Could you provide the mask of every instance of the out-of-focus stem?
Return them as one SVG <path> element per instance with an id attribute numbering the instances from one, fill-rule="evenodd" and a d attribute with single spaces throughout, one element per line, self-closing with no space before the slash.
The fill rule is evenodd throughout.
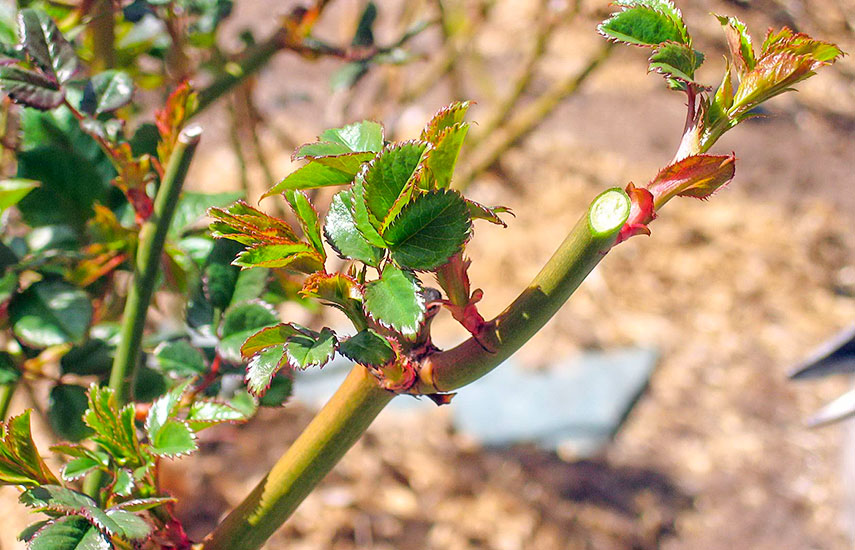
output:
<path id="1" fill-rule="evenodd" d="M 479 147 L 470 154 L 471 161 L 455 179 L 455 187 L 462 190 L 470 184 L 472 180 L 495 164 L 502 155 L 532 131 L 557 108 L 564 99 L 576 92 L 587 79 L 610 55 L 613 44 L 608 44 L 600 50 L 578 74 L 558 82 L 504 125 L 496 129 L 492 134 L 486 137 Z"/>
<path id="2" fill-rule="evenodd" d="M 10 383 L 2 384 L 0 386 L 0 421 L 4 421 L 8 412 L 8 409 L 15 391 L 17 384 L 15 381 Z"/>
<path id="3" fill-rule="evenodd" d="M 93 58 L 91 64 L 92 72 L 98 72 L 115 67 L 115 23 L 111 0 L 95 0 L 90 11 L 90 22 L 88 26 L 92 38 L 93 48 Z"/>
<path id="4" fill-rule="evenodd" d="M 133 277 L 124 310 L 119 344 L 113 362 L 109 384 L 115 391 L 120 404 L 127 400 L 140 354 L 147 311 L 153 294 L 160 268 L 161 257 L 166 237 L 189 166 L 201 136 L 201 127 L 194 126 L 181 131 L 166 168 L 164 176 L 154 201 L 153 214 L 141 227 Z"/>

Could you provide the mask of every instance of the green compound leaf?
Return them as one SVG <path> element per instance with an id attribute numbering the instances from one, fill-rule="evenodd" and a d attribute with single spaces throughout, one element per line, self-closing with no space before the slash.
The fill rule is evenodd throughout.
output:
<path id="1" fill-rule="evenodd" d="M 383 236 L 388 243 L 393 259 L 401 266 L 409 269 L 426 271 L 431 270 L 445 263 L 449 257 L 460 250 L 470 235 L 471 223 L 468 206 L 463 198 L 457 192 L 448 190 L 430 192 L 418 197 L 404 208 L 388 227 Z"/>
<path id="2" fill-rule="evenodd" d="M 249 393 L 257 397 L 262 397 L 270 386 L 274 376 L 286 364 L 285 355 L 284 344 L 279 344 L 264 349 L 252 357 L 248 365 L 245 379 Z"/>
<path id="3" fill-rule="evenodd" d="M 268 304 L 258 301 L 254 301 L 235 305 L 229 308 L 224 314 L 222 324 L 222 337 L 217 347 L 218 352 L 222 358 L 233 363 L 242 363 L 241 347 L 248 338 L 263 328 L 277 325 L 279 320 L 274 308 Z"/>
<path id="4" fill-rule="evenodd" d="M 0 180 L 0 215 L 8 208 L 15 205 L 31 191 L 40 185 L 38 181 L 20 178 L 12 178 L 10 179 Z"/>
<path id="5" fill-rule="evenodd" d="M 61 105 L 65 97 L 65 91 L 61 89 L 53 82 L 39 73 L 16 67 L 0 67 L 0 87 L 14 102 L 41 110 L 50 110 Z"/>
<path id="6" fill-rule="evenodd" d="M 58 384 L 52 388 L 49 399 L 47 415 L 50 424 L 55 433 L 63 439 L 70 441 L 79 441 L 90 435 L 93 431 L 83 422 L 83 416 L 88 406 L 88 399 L 86 393 L 86 389 L 80 386 L 67 384 Z"/>
<path id="7" fill-rule="evenodd" d="M 667 78 L 676 79 L 688 83 L 694 81 L 694 72 L 702 65 L 704 58 L 703 54 L 688 46 L 678 43 L 670 42 L 661 45 L 655 49 L 649 60 L 649 70 L 658 72 Z"/>
<path id="8" fill-rule="evenodd" d="M 0 484 L 35 486 L 46 484 L 55 484 L 59 482 L 41 458 L 33 440 L 30 425 L 30 409 L 23 413 L 9 418 L 4 424 L 0 424 L 0 469 Z"/>
<path id="9" fill-rule="evenodd" d="M 95 116 L 114 111 L 130 103 L 134 90 L 132 78 L 126 73 L 121 71 L 109 70 L 98 74 L 91 78 L 85 87 L 80 106 L 82 111 Z"/>
<path id="10" fill-rule="evenodd" d="M 202 352 L 185 340 L 177 340 L 169 342 L 163 342 L 155 349 L 154 354 L 157 360 L 159 366 L 164 372 L 173 373 L 181 377 L 189 377 L 203 374 L 207 369 L 207 362 Z"/>
<path id="11" fill-rule="evenodd" d="M 430 185 L 424 188 L 437 188 L 441 189 L 449 187 L 458 157 L 469 128 L 469 123 L 456 123 L 441 132 L 434 143 L 434 147 L 427 156 L 426 163 L 428 178 L 422 178 L 430 180 Z"/>
<path id="12" fill-rule="evenodd" d="M 395 215 L 402 205 L 406 203 L 413 189 L 415 181 L 421 177 L 420 168 L 423 156 L 428 146 L 426 142 L 411 141 L 392 145 L 386 149 L 367 165 L 363 174 L 363 182 L 365 203 L 376 228 L 380 227 Z"/>
<path id="13" fill-rule="evenodd" d="M 425 302 L 420 290 L 419 282 L 412 273 L 405 271 L 390 263 L 385 266 L 379 280 L 370 282 L 365 285 L 364 309 L 367 315 L 381 325 L 393 329 L 405 336 L 412 336 L 416 335 L 424 318 L 425 310 Z"/>
<path id="14" fill-rule="evenodd" d="M 691 41 L 679 10 L 669 0 L 624 0 L 616 2 L 623 10 L 614 14 L 598 26 L 598 31 L 604 36 L 609 39 L 640 46 L 654 46 L 666 42 L 675 42 L 690 45 Z"/>
<path id="15" fill-rule="evenodd" d="M 292 336 L 301 332 L 301 328 L 294 324 L 290 323 L 280 323 L 276 325 L 264 328 L 248 337 L 241 346 L 240 350 L 243 357 L 248 358 L 267 348 L 277 345 L 283 344 Z"/>
<path id="16" fill-rule="evenodd" d="M 15 335 L 28 345 L 38 349 L 69 342 L 79 344 L 84 340 L 92 317 L 92 306 L 88 295 L 82 290 L 59 280 L 39 281 L 32 285 L 23 293 L 15 297 L 10 306 L 10 317 Z"/>
<path id="17" fill-rule="evenodd" d="M 245 269 L 254 267 L 275 268 L 288 268 L 295 271 L 311 273 L 323 268 L 324 259 L 312 246 L 302 243 L 289 244 L 258 245 L 241 252 L 231 264 Z"/>
<path id="18" fill-rule="evenodd" d="M 324 262 L 326 258 L 326 253 L 321 235 L 321 229 L 318 214 L 308 197 L 303 191 L 294 191 L 284 194 L 294 213 L 298 219 L 303 230 L 304 235 L 315 250 L 321 257 Z"/>
<path id="19" fill-rule="evenodd" d="M 338 342 L 334 333 L 329 328 L 323 328 L 317 336 L 310 336 L 303 334 L 296 334 L 290 337 L 284 346 L 288 362 L 291 367 L 303 370 L 312 367 L 323 367 L 334 355 Z"/>
<path id="20" fill-rule="evenodd" d="M 106 537 L 87 520 L 79 516 L 67 516 L 51 522 L 35 533 L 28 545 L 28 550 L 113 550 L 113 546 Z"/>
<path id="21" fill-rule="evenodd" d="M 30 58 L 49 76 L 55 79 L 58 83 L 63 84 L 74 77 L 81 70 L 81 65 L 74 51 L 73 47 L 62 35 L 52 18 L 44 11 L 33 9 L 24 9 L 19 12 L 19 33 L 20 39 Z"/>
<path id="22" fill-rule="evenodd" d="M 334 195 L 324 222 L 324 231 L 327 241 L 341 258 L 357 260 L 374 267 L 378 266 L 385 254 L 384 250 L 370 244 L 358 229 L 354 218 L 353 205 L 354 198 L 352 190 L 345 190 Z"/>
<path id="23" fill-rule="evenodd" d="M 370 329 L 366 329 L 341 342 L 339 346 L 340 353 L 349 359 L 359 364 L 373 366 L 377 367 L 385 365 L 394 360 L 396 355 L 394 350 L 388 340 Z"/>
<path id="24" fill-rule="evenodd" d="M 470 100 L 461 102 L 454 102 L 447 106 L 440 109 L 432 118 L 421 133 L 420 139 L 435 145 L 438 143 L 440 137 L 446 129 L 458 124 L 462 123 L 471 104 Z"/>

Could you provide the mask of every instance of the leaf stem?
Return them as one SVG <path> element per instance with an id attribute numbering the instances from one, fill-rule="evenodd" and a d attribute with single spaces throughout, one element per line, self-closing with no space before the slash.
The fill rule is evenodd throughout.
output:
<path id="1" fill-rule="evenodd" d="M 201 544 L 199 550 L 257 550 L 269 538 L 357 440 L 394 395 L 382 389 L 364 367 L 357 364 L 331 399 L 256 487 Z M 630 212 L 630 201 L 625 192 L 615 187 L 599 195 L 537 277 L 507 310 L 491 322 L 490 342 L 496 345 L 494 352 L 486 352 L 473 337 L 456 348 L 428 358 L 421 369 L 427 371 L 417 383 L 415 393 L 434 393 L 457 388 L 484 375 L 517 350 L 544 325 L 613 245 Z"/>
<path id="2" fill-rule="evenodd" d="M 160 270 L 160 261 L 165 240 L 188 169 L 201 135 L 201 129 L 195 125 L 180 132 L 175 149 L 170 157 L 162 182 L 155 197 L 153 214 L 141 227 L 134 273 L 124 310 L 119 345 L 113 362 L 109 384 L 115 391 L 120 402 L 125 402 L 129 396 L 129 390 L 139 359 L 146 316 Z"/>

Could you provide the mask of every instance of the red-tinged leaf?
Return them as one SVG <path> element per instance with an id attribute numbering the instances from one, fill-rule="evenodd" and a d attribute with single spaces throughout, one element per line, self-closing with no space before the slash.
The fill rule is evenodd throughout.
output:
<path id="1" fill-rule="evenodd" d="M 30 409 L 21 414 L 11 417 L 4 423 L 0 425 L 0 484 L 35 486 L 47 484 L 59 484 L 58 480 L 42 459 L 33 440 L 30 425 Z"/>
<path id="2" fill-rule="evenodd" d="M 644 188 L 638 188 L 631 181 L 626 188 L 626 192 L 629 197 L 631 202 L 630 213 L 627 221 L 620 230 L 616 244 L 624 241 L 636 235 L 650 235 L 650 231 L 648 225 L 656 216 L 654 209 L 654 197 L 652 193 Z"/>
<path id="3" fill-rule="evenodd" d="M 240 348 L 241 355 L 246 358 L 250 358 L 260 352 L 273 346 L 284 344 L 291 336 L 301 333 L 302 328 L 295 324 L 289 323 L 281 323 L 277 325 L 264 328 L 247 338 Z"/>
<path id="4" fill-rule="evenodd" d="M 297 272 L 312 273 L 323 269 L 324 259 L 311 246 L 301 243 L 290 244 L 257 245 L 240 253 L 232 263 L 244 269 L 254 267 L 277 268 L 287 268 Z"/>
<path id="5" fill-rule="evenodd" d="M 675 196 L 684 196 L 705 199 L 734 178 L 735 170 L 735 156 L 731 155 L 720 156 L 706 155 L 695 155 L 681 160 L 661 170 L 647 188 L 653 194 L 656 209 Z"/>
<path id="6" fill-rule="evenodd" d="M 179 133 L 186 123 L 196 110 L 198 105 L 198 95 L 190 86 L 188 82 L 184 81 L 170 94 L 165 107 L 155 113 L 155 120 L 161 139 L 157 147 L 157 153 L 161 164 L 166 165 L 177 141 Z"/>
<path id="7" fill-rule="evenodd" d="M 262 244 L 294 244 L 300 242 L 293 230 L 287 222 L 269 215 L 249 205 L 244 201 L 238 201 L 226 209 L 218 208 L 212 208 L 208 209 L 208 215 L 216 220 L 211 225 L 211 229 L 215 238 L 226 238 L 249 245 Z"/>
<path id="8" fill-rule="evenodd" d="M 503 206 L 489 207 L 476 202 L 469 199 L 465 199 L 471 220 L 482 219 L 494 224 L 507 228 L 507 223 L 500 218 L 499 214 L 506 213 L 515 216 L 511 209 Z"/>
<path id="9" fill-rule="evenodd" d="M 737 69 L 738 74 L 743 74 L 753 69 L 756 63 L 751 37 L 746 26 L 742 21 L 735 17 L 716 16 L 720 23 L 724 26 L 728 45 L 732 59 Z"/>
<path id="10" fill-rule="evenodd" d="M 761 49 L 761 57 L 784 52 L 797 56 L 806 56 L 818 62 L 829 63 L 833 62 L 843 54 L 839 47 L 835 44 L 814 39 L 805 33 L 797 33 L 786 27 L 776 31 L 769 29 Z"/>
<path id="11" fill-rule="evenodd" d="M 470 125 L 466 123 L 457 123 L 444 129 L 436 138 L 433 149 L 428 153 L 426 161 L 427 175 L 420 182 L 422 189 L 441 189 L 449 187 L 458 157 Z"/>
<path id="12" fill-rule="evenodd" d="M 303 297 L 321 300 L 324 304 L 340 309 L 357 325 L 364 323 L 365 319 L 362 308 L 362 303 L 364 292 L 363 287 L 354 279 L 347 275 L 338 273 L 331 275 L 320 271 L 307 278 L 300 293 Z"/>
<path id="13" fill-rule="evenodd" d="M 448 393 L 442 394 L 439 393 L 435 394 L 428 394 L 427 397 L 433 401 L 437 406 L 447 405 L 451 403 L 453 398 L 456 396 L 456 393 Z"/>
<path id="14" fill-rule="evenodd" d="M 65 92 L 58 85 L 39 73 L 14 66 L 0 67 L 0 87 L 14 102 L 41 110 L 49 110 L 61 105 L 65 97 Z"/>
<path id="15" fill-rule="evenodd" d="M 472 103 L 468 100 L 463 102 L 455 102 L 447 106 L 440 109 L 427 124 L 421 134 L 420 140 L 435 144 L 443 131 L 450 127 L 463 121 L 468 110 Z"/>

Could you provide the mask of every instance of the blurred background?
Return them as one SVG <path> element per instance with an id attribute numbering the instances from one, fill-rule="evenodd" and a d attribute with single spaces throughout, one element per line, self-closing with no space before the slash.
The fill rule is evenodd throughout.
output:
<path id="1" fill-rule="evenodd" d="M 786 25 L 840 45 L 850 56 L 768 105 L 765 117 L 744 124 L 721 139 L 715 151 L 738 155 L 736 180 L 706 203 L 687 199 L 673 202 L 652 227 L 652 234 L 615 249 L 554 319 L 513 360 L 513 367 L 536 376 L 615 350 L 644 350 L 658 359 L 626 396 L 625 408 L 647 386 L 611 441 L 581 455 L 572 445 L 494 444 L 459 427 L 458 404 L 391 407 L 266 547 L 298 550 L 395 549 L 492 550 L 745 549 L 796 550 L 853 548 L 855 520 L 843 457 L 855 447 L 845 424 L 809 430 L 803 420 L 849 386 L 845 378 L 794 384 L 786 375 L 812 349 L 855 320 L 855 4 L 849 0 L 677 1 L 707 62 L 698 78 L 715 86 L 721 77 L 726 47 L 720 25 L 710 12 L 737 16 L 747 22 L 758 44 L 767 28 Z M 366 118 L 385 122 L 387 139 L 414 138 L 435 110 L 455 99 L 475 100 L 469 116 L 474 122 L 454 182 L 480 203 L 511 207 L 508 229 L 480 224 L 469 247 L 472 283 L 485 291 L 481 312 L 490 319 L 515 297 L 548 258 L 595 194 L 608 187 L 647 183 L 674 156 L 685 117 L 684 97 L 667 90 L 659 77 L 646 74 L 645 50 L 608 46 L 595 27 L 612 9 L 601 0 L 378 0 L 374 42 L 392 45 L 421 22 L 430 24 L 378 67 L 283 52 L 230 98 L 198 117 L 206 131 L 188 185 L 207 192 L 245 189 L 253 200 L 295 168 L 290 156 L 296 145 L 313 140 L 323 129 Z M 201 537 L 252 488 L 312 416 L 318 395 L 302 393 L 297 379 L 294 401 L 282 409 L 266 410 L 246 426 L 226 426 L 203 433 L 202 452 L 166 466 L 191 537 Z M 223 50 L 238 49 L 244 28 L 265 37 L 298 2 L 238 0 L 223 32 Z M 350 44 L 367 3 L 357 0 L 330 0 L 313 34 L 332 44 Z M 16 548 L 11 536 L 24 521 L 10 491 L 0 494 L 2 548 Z M 518 397 L 516 386 L 509 385 L 472 406 L 497 413 Z M 439 347 L 452 346 L 466 335 L 451 320 L 441 318 L 435 331 Z M 336 323 L 292 304 L 283 313 L 286 319 L 315 324 Z M 520 411 L 534 423 L 555 412 L 532 399 Z M 274 197 L 261 204 L 270 211 L 281 208 Z M 316 196 L 322 211 L 333 191 Z"/>

